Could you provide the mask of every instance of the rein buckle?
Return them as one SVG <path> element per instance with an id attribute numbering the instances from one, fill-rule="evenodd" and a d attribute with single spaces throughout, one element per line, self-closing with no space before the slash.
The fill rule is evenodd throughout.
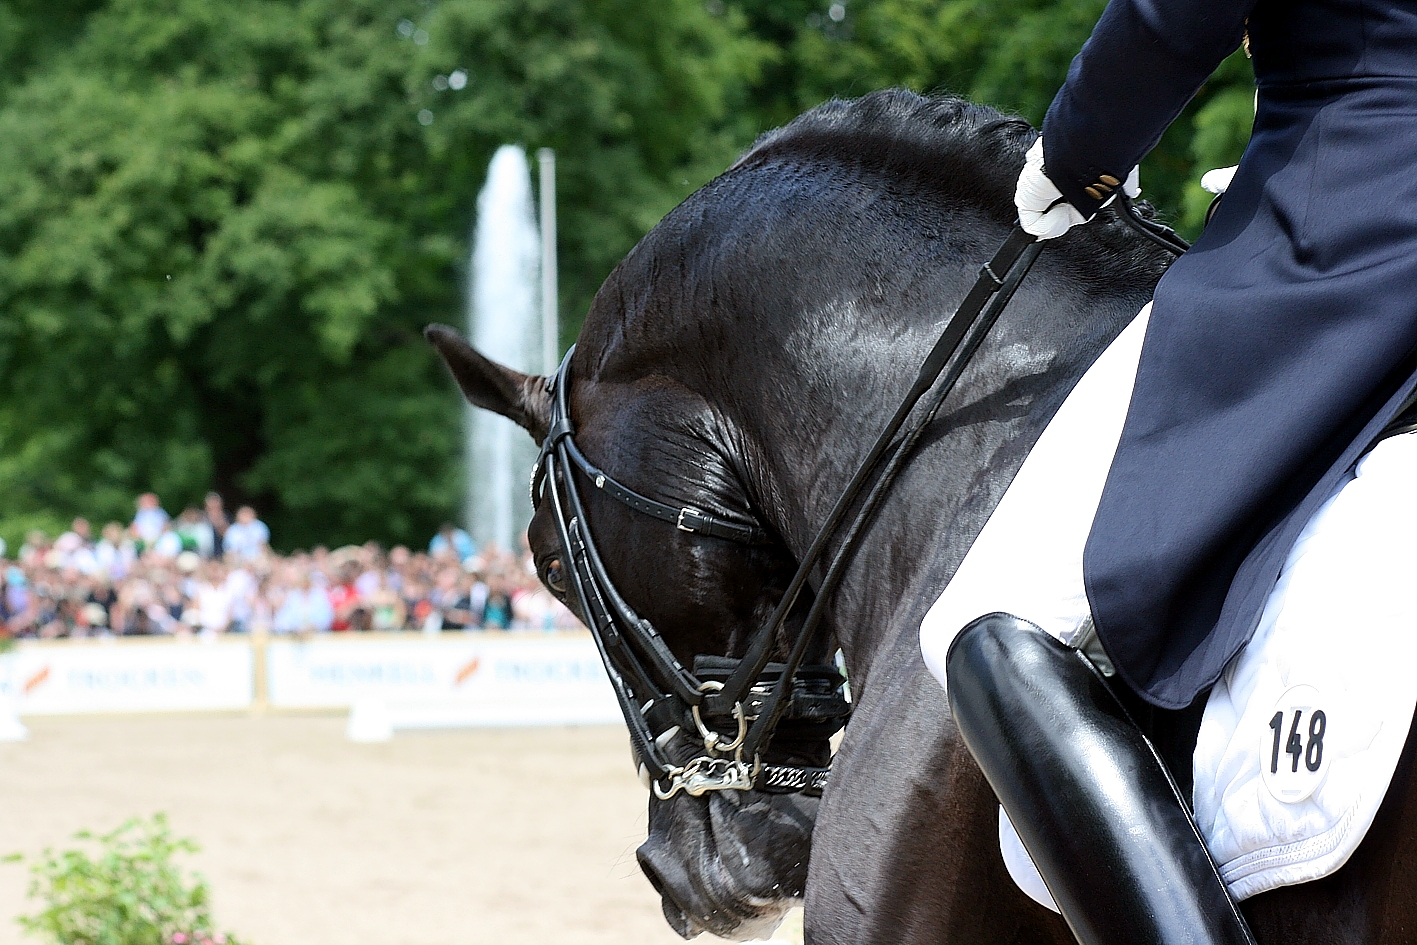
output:
<path id="1" fill-rule="evenodd" d="M 686 516 L 692 516 L 701 520 L 703 513 L 699 510 L 689 507 L 685 507 L 680 510 L 676 524 L 677 528 L 683 531 L 692 533 L 697 530 L 684 524 Z"/>

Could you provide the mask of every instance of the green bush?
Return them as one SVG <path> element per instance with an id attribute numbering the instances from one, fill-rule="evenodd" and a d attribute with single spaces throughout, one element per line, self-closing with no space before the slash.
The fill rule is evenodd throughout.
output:
<path id="1" fill-rule="evenodd" d="M 240 945 L 233 937 L 214 931 L 209 908 L 210 889 L 201 875 L 188 875 L 173 861 L 176 854 L 197 852 L 198 846 L 190 839 L 172 837 L 165 815 L 157 814 L 149 822 L 135 817 L 110 833 L 96 836 L 84 830 L 73 837 L 97 847 L 91 855 L 88 849 L 46 850 L 31 863 L 30 897 L 45 906 L 37 913 L 17 920 L 26 931 L 56 945 Z"/>

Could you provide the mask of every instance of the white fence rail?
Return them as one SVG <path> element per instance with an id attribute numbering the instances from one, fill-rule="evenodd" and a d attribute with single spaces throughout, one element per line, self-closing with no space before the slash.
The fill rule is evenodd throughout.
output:
<path id="1" fill-rule="evenodd" d="M 612 723 L 619 720 L 618 708 L 591 639 L 583 634 L 542 635 L 461 633 L 432 636 L 409 634 L 323 635 L 305 640 L 232 637 L 215 639 L 104 639 L 22 642 L 0 658 L 0 692 L 9 696 L 20 715 L 184 711 L 225 711 L 264 707 L 275 709 L 342 709 L 374 698 L 386 704 L 398 727 Z"/>
<path id="2" fill-rule="evenodd" d="M 273 641 L 267 645 L 267 695 L 272 708 L 345 707 L 364 699 L 382 699 L 389 707 L 394 726 L 576 724 L 616 722 L 620 717 L 614 695 L 589 637 L 524 639 L 452 634 L 420 639 L 320 637 L 307 642 Z"/>

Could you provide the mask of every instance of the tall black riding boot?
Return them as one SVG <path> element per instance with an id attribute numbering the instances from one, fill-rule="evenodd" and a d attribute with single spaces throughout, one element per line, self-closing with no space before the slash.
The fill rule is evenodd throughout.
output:
<path id="1" fill-rule="evenodd" d="M 1027 622 L 1006 614 L 992 614 L 970 623 L 953 642 L 947 658 L 948 697 L 957 727 L 1019 834 L 1075 937 L 1084 945 L 1252 945 L 1255 941 L 1223 882 L 1175 784 L 1156 752 L 1089 659 Z"/>

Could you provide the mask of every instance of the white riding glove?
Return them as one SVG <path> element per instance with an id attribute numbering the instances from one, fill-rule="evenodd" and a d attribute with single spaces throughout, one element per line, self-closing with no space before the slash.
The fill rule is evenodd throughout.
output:
<path id="1" fill-rule="evenodd" d="M 1015 202 L 1022 228 L 1028 233 L 1042 240 L 1052 239 L 1061 236 L 1074 226 L 1087 222 L 1080 212 L 1064 199 L 1061 193 L 1044 172 L 1043 143 L 1041 135 L 1027 153 L 1025 165 L 1016 185 Z M 1133 198 L 1140 196 L 1139 169 L 1134 167 L 1122 186 L 1123 192 Z"/>
<path id="2" fill-rule="evenodd" d="M 1205 173 L 1200 180 L 1200 184 L 1203 189 L 1211 194 L 1220 195 L 1227 191 L 1238 169 L 1238 165 L 1229 167 L 1213 169 Z"/>

